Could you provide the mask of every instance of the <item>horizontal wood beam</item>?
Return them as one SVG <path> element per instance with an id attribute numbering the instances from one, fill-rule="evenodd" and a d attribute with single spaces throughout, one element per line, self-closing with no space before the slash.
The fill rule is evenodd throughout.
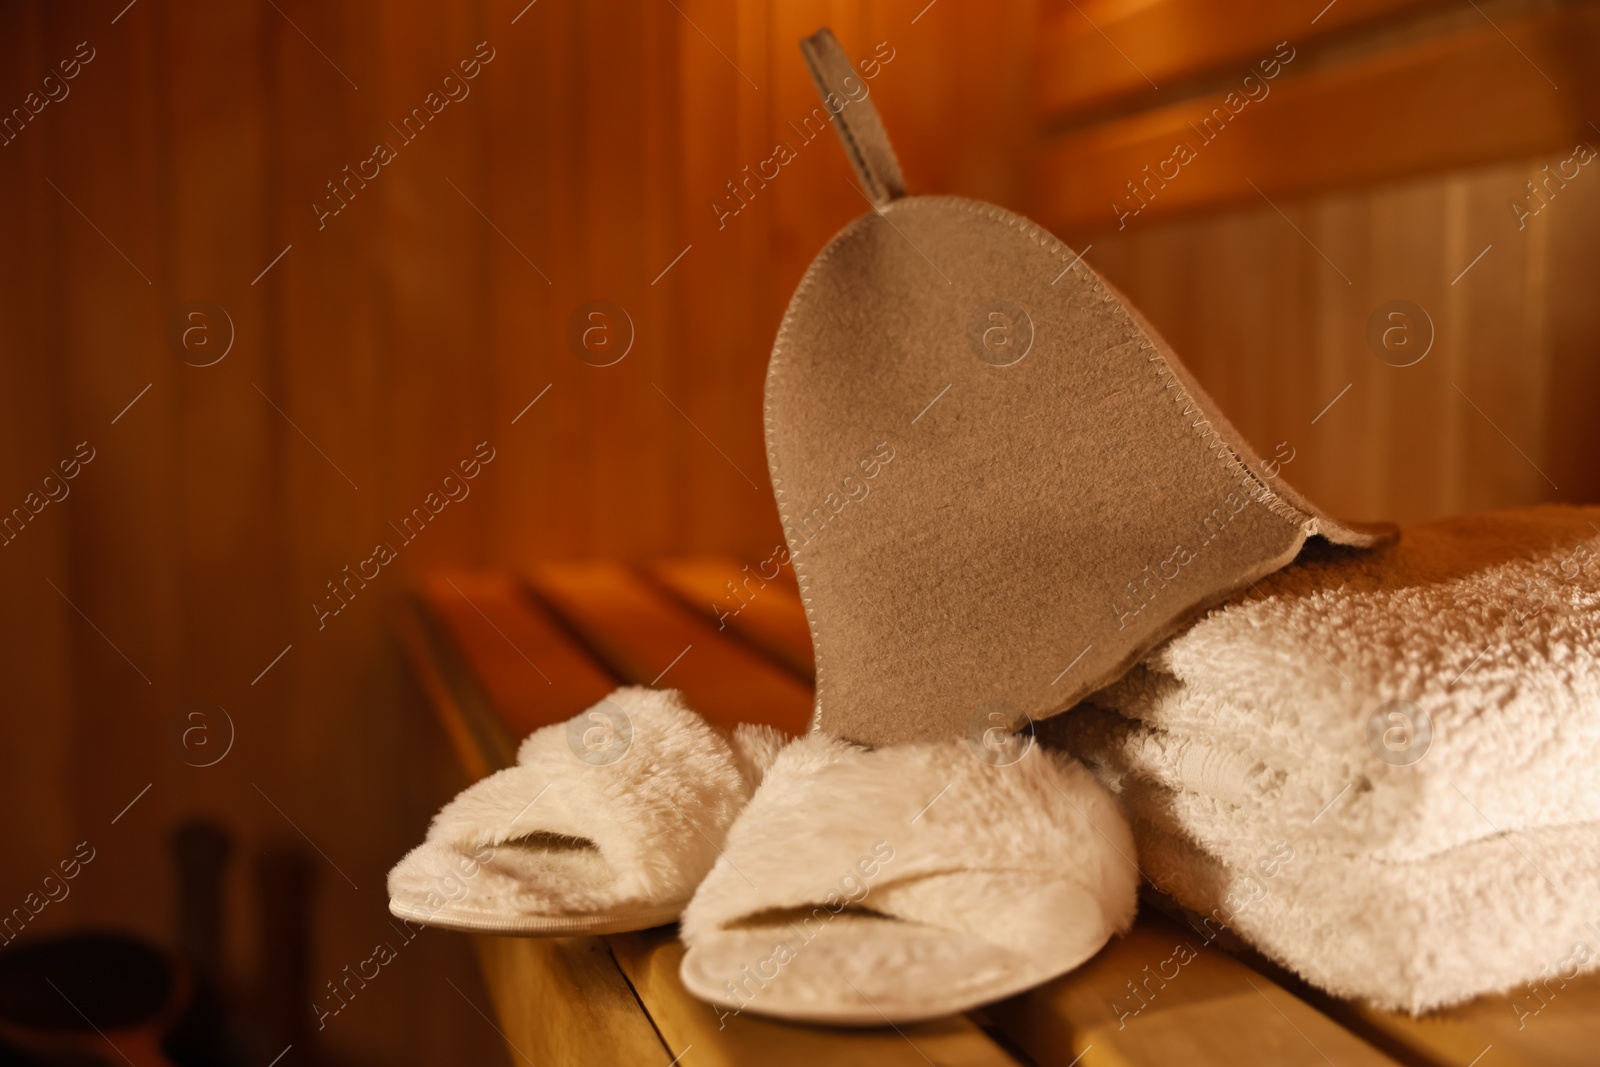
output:
<path id="1" fill-rule="evenodd" d="M 1034 211 L 1043 223 L 1059 232 L 1076 233 L 1144 224 L 1152 218 L 1211 207 L 1365 184 L 1413 174 L 1571 150 L 1582 139 L 1600 146 L 1600 131 L 1589 124 L 1600 100 L 1600 3 L 1566 6 L 1498 26 L 1489 24 L 1299 73 L 1291 62 L 1258 101 L 1221 90 L 1179 103 L 1050 137 L 1042 152 Z"/>
<path id="2" fill-rule="evenodd" d="M 1287 3 L 1282 0 L 1236 0 L 1221 6 L 1214 0 L 1080 0 L 1076 3 L 1055 0 L 1042 17 L 1035 53 L 1035 99 L 1045 117 L 1086 112 L 1124 100 L 1135 101 L 1229 65 L 1249 67 L 1259 55 L 1269 54 L 1276 43 L 1285 39 L 1298 46 L 1377 21 L 1439 7 L 1445 0 L 1339 0 L 1318 12 L 1321 3 Z"/>

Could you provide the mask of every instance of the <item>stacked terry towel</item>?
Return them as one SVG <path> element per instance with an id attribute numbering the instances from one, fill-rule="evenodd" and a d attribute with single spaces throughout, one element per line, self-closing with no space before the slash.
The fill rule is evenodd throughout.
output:
<path id="1" fill-rule="evenodd" d="M 1530 982 L 1546 988 L 1600 965 L 1600 508 L 1548 507 L 1457 518 L 1407 530 L 1398 544 L 1364 555 L 1320 546 L 1157 649 L 1128 676 L 1048 727 L 1046 735 L 1079 755 L 1126 799 L 1145 876 L 1195 913 L 1202 937 L 1229 930 L 1318 986 L 1386 1007 L 1420 1011 Z"/>

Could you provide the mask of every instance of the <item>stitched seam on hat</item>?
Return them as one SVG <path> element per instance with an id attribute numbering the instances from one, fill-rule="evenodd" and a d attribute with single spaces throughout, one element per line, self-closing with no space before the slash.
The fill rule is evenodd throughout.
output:
<path id="1" fill-rule="evenodd" d="M 815 732 L 820 725 L 825 676 L 823 640 L 813 609 L 809 576 L 790 539 L 790 517 L 773 443 L 772 397 L 784 366 L 782 354 L 799 306 L 823 267 L 832 260 L 839 249 L 866 232 L 868 221 L 875 212 L 856 218 L 837 233 L 811 263 L 793 294 L 780 324 L 769 360 L 763 408 L 763 419 L 769 471 L 785 543 L 789 546 L 790 562 L 795 574 L 813 645 L 814 701 L 809 731 Z"/>

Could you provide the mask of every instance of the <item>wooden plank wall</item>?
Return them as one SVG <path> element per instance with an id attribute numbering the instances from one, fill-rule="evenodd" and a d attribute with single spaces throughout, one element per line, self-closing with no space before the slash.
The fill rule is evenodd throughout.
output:
<path id="1" fill-rule="evenodd" d="M 1600 271 L 1600 182 L 1575 182 L 1520 234 L 1506 206 L 1553 156 L 1348 192 L 1284 201 L 1278 205 L 1352 280 L 1348 286 L 1271 205 L 1249 206 L 1092 241 L 1091 259 L 1147 311 L 1245 435 L 1267 456 L 1286 441 L 1295 457 L 1283 476 L 1335 512 L 1358 517 L 1416 521 L 1461 512 L 1560 500 L 1592 501 L 1600 497 L 1600 426 L 1593 414 L 1600 397 L 1600 303 L 1593 298 Z M 1393 299 L 1412 300 L 1434 321 L 1435 348 L 1416 366 L 1397 368 L 1376 360 L 1363 335 L 1373 310 Z M 1487 253 L 1454 286 L 1451 281 L 1487 248 Z"/>
<path id="2" fill-rule="evenodd" d="M 77 75 L 0 147 L 0 512 L 9 513 L 85 440 L 95 458 L 0 551 L 7 740 L 0 747 L 0 796 L 14 816 L 0 832 L 0 909 L 16 907 L 84 839 L 97 857 L 33 929 L 108 922 L 166 940 L 173 920 L 166 836 L 177 817 L 206 812 L 233 827 L 241 845 L 228 880 L 230 978 L 248 993 L 261 956 L 251 858 L 265 843 L 294 843 L 316 862 L 314 995 L 389 939 L 382 878 L 452 784 L 415 769 L 449 757 L 401 666 L 390 625 L 404 590 L 433 565 L 523 567 L 544 558 L 588 554 L 640 559 L 703 549 L 764 561 L 780 538 L 765 472 L 759 400 L 767 353 L 787 296 L 812 255 L 863 207 L 832 133 L 803 146 L 792 129 L 816 104 L 796 41 L 825 22 L 861 57 L 882 41 L 894 57 L 870 83 L 918 187 L 1017 203 L 1025 186 L 1029 3 L 997 13 L 948 0 L 774 3 L 763 0 L 478 0 L 449 4 L 295 0 L 18 0 L 0 7 L 0 115 L 9 115 L 86 41 Z M 425 934 L 317 1036 L 327 1049 L 391 1063 L 491 1062 L 498 1039 L 439 977 L 449 973 L 482 1006 L 464 940 Z M 573 311 L 595 299 L 625 307 L 637 334 L 626 359 L 608 368 L 580 362 L 566 340 Z M 168 341 L 168 327 L 189 301 L 219 304 L 231 320 L 234 344 L 220 363 L 192 367 Z M 712 203 L 783 140 L 798 156 L 719 229 Z M 478 475 L 408 543 L 395 529 L 466 460 Z M 411 141 L 398 128 L 465 59 L 479 70 Z M 227 723 L 180 718 L 190 700 L 225 708 L 235 743 L 219 763 Z M 365 584 L 347 577 L 383 540 L 397 555 Z M 395 158 L 332 194 L 385 141 Z M 980 77 L 973 56 L 1007 57 Z"/>
<path id="3" fill-rule="evenodd" d="M 1590 58 L 1600 42 L 1600 5 L 1588 0 L 1490 0 L 1472 5 L 1400 0 L 1232 4 L 1228 12 L 1201 0 L 1053 0 L 1042 7 L 1033 93 L 1041 138 L 1031 209 L 1138 303 L 1258 450 L 1295 456 L 1282 475 L 1326 506 L 1347 516 L 1415 521 L 1468 510 L 1599 497 L 1600 305 L 1592 298 L 1600 272 L 1600 173 L 1574 155 L 1600 149 L 1600 79 Z M 1395 367 L 1377 359 L 1365 336 L 1373 314 L 1393 300 L 1410 300 L 1432 320 L 1434 347 L 1415 366 Z M 1221 130 L 1199 128 L 1232 91 L 1237 112 Z M 1195 157 L 1174 163 L 1181 142 Z"/>
<path id="4" fill-rule="evenodd" d="M 0 550 L 7 739 L 0 747 L 0 794 L 7 803 L 0 908 L 17 907 L 85 839 L 98 857 L 36 923 L 113 922 L 164 937 L 171 921 L 165 834 L 180 815 L 210 812 L 241 835 L 229 902 L 242 917 L 255 905 L 247 858 L 277 839 L 320 850 L 314 984 L 367 957 L 384 931 L 382 873 L 422 828 L 444 785 L 406 772 L 447 743 L 422 729 L 388 626 L 401 591 L 433 565 L 524 567 L 550 557 L 727 551 L 755 564 L 780 536 L 764 473 L 759 397 L 767 349 L 788 294 L 815 250 L 864 207 L 832 137 L 807 144 L 792 131 L 815 103 L 794 42 L 825 21 L 862 57 L 883 41 L 894 57 L 870 83 L 916 191 L 963 193 L 1023 210 L 1058 229 L 1141 303 L 1257 445 L 1297 449 L 1286 475 L 1339 511 L 1399 518 L 1597 493 L 1594 227 L 1600 199 L 1590 167 L 1520 231 L 1504 204 L 1563 144 L 1590 99 L 1593 3 L 1484 0 L 1483 14 L 1397 0 L 1212 5 L 1185 3 L 754 0 L 470 0 L 457 4 L 227 0 L 16 0 L 0 10 L 0 117 L 34 104 L 0 150 L 0 515 L 31 500 L 39 512 Z M 1329 35 L 1290 65 L 1247 143 L 1276 208 L 1237 184 L 1219 153 L 1119 234 L 1102 214 L 1127 175 L 1104 165 L 1105 190 L 1068 183 L 1121 155 L 1093 132 L 1213 93 L 1293 18 Z M 1504 102 L 1546 101 L 1537 115 L 1501 108 L 1452 129 L 1465 150 L 1407 159 L 1405 177 L 1371 167 L 1385 145 L 1352 122 L 1321 160 L 1367 151 L 1329 190 L 1290 165 L 1329 131 L 1342 70 L 1395 78 L 1396 48 L 1415 38 L 1446 68 L 1503 47 L 1491 66 L 1466 67 Z M 329 1025 L 328 1041 L 401 1064 L 463 1058 L 423 961 L 445 967 L 453 942 L 421 938 L 393 974 Z M 1394 296 L 1415 300 L 1434 315 L 1437 348 L 1413 369 L 1378 365 L 1361 340 L 1371 309 Z M 625 359 L 607 368 L 579 361 L 567 343 L 572 313 L 596 299 L 626 308 L 636 337 Z M 166 335 L 189 301 L 225 308 L 234 345 L 214 366 L 189 366 Z M 797 156 L 720 226 L 716 201 L 785 139 Z M 395 530 L 464 460 L 478 475 L 410 541 Z M 243 920 L 228 930 L 236 981 L 247 985 L 261 945 Z M 208 768 L 228 723 L 180 718 L 190 700 L 226 709 L 235 746 Z M 439 107 L 447 72 L 476 57 L 469 95 Z M 375 580 L 346 578 L 382 540 L 397 548 Z M 44 481 L 83 441 L 95 456 L 70 482 Z M 395 158 L 325 200 L 385 140 Z M 397 127 L 433 93 L 438 112 L 411 141 Z M 1549 95 L 1496 25 L 1561 86 Z M 81 52 L 67 95 L 43 77 Z M 1072 47 L 1083 64 L 1048 67 L 1049 49 Z"/>

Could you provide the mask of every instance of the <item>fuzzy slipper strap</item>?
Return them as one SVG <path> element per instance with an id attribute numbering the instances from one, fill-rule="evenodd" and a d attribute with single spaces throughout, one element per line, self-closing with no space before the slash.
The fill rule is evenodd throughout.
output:
<path id="1" fill-rule="evenodd" d="M 757 786 L 785 738 L 769 727 L 742 726 L 729 735 L 711 726 L 686 706 L 678 692 L 623 688 L 572 720 L 535 731 L 521 745 L 517 763 L 469 787 L 436 815 L 425 842 L 397 864 L 389 879 L 391 901 L 426 912 L 444 884 L 465 884 L 465 899 L 448 901 L 448 910 L 512 916 L 593 914 L 635 909 L 674 916 L 715 860 L 726 832 Z"/>
<path id="2" fill-rule="evenodd" d="M 682 934 L 689 946 L 757 916 L 789 909 L 801 914 L 861 909 L 983 938 L 1023 953 L 1052 950 L 1039 937 L 1039 923 L 1062 925 L 1058 908 L 1099 909 L 1092 926 L 1121 930 L 1132 921 L 1137 877 L 1131 833 L 1108 793 L 1077 762 L 1034 745 L 1017 762 L 1001 767 L 980 759 L 964 742 L 906 745 L 872 751 L 815 734 L 785 749 L 730 834 L 724 853 L 684 914 Z M 1008 917 L 996 923 L 996 907 Z"/>

